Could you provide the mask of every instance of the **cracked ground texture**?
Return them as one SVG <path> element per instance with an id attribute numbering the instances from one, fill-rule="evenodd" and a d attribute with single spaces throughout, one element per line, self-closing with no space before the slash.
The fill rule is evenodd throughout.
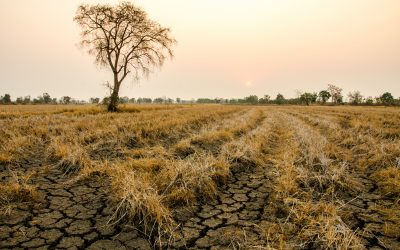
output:
<path id="1" fill-rule="evenodd" d="M 277 166 L 275 161 L 269 159 L 275 151 L 283 151 L 283 138 L 277 137 L 272 140 L 268 135 L 264 135 L 270 144 L 277 148 L 270 152 L 261 152 L 268 160 L 257 166 L 243 162 L 234 162 L 231 166 L 231 173 L 225 182 L 219 185 L 215 198 L 198 201 L 191 205 L 177 208 L 172 212 L 177 225 L 173 239 L 160 238 L 156 235 L 149 237 L 142 233 L 139 225 L 123 221 L 117 222 L 110 220 L 115 208 L 110 202 L 110 178 L 97 174 L 79 181 L 72 181 L 71 177 L 55 166 L 39 165 L 34 176 L 30 179 L 30 183 L 38 188 L 38 201 L 18 203 L 12 206 L 8 214 L 0 216 L 0 249 L 194 249 L 267 249 L 271 246 L 266 231 L 273 222 L 288 226 L 289 216 L 284 209 L 271 212 L 270 205 L 277 200 L 273 198 L 275 181 L 271 173 Z M 382 193 L 372 171 L 358 172 L 353 169 L 347 174 L 359 182 L 361 187 L 357 192 L 344 191 L 341 197 L 343 204 L 342 212 L 347 215 L 340 219 L 351 229 L 362 244 L 358 249 L 400 249 L 400 231 L 398 227 L 400 218 L 397 209 L 398 201 L 396 196 L 389 196 Z M 345 154 L 354 155 L 353 147 L 358 150 L 356 143 L 340 144 L 347 138 L 336 138 L 333 131 L 347 129 L 344 137 L 357 133 L 361 133 L 356 125 L 342 124 L 343 118 L 349 115 L 349 110 L 321 109 L 306 111 L 299 109 L 277 108 L 267 108 L 263 111 L 267 117 L 255 130 L 261 126 L 271 126 L 265 132 L 282 131 L 290 127 L 281 123 L 289 123 L 289 118 L 318 135 L 327 139 L 327 143 L 339 145 L 335 156 L 341 161 Z M 285 247 L 273 246 L 284 249 L 307 249 L 324 248 L 310 243 L 306 245 L 289 245 Z M 12 175 L 9 168 L 1 167 L 1 180 L 8 180 Z M 351 157 L 345 161 L 349 166 L 362 164 Z M 381 141 L 393 145 L 399 145 L 397 140 Z M 220 145 L 212 150 L 222 150 Z M 296 131 L 296 126 L 292 124 L 292 129 Z M 400 157 L 396 152 L 393 157 Z"/>
<path id="2" fill-rule="evenodd" d="M 69 177 L 64 175 L 59 169 L 46 170 L 46 175 L 35 179 L 35 183 L 39 188 L 40 192 L 44 198 L 41 202 L 34 204 L 19 204 L 10 215 L 0 219 L 1 225 L 0 230 L 1 248 L 27 248 L 50 249 L 58 248 L 75 249 L 151 249 L 154 242 L 143 236 L 134 228 L 127 225 L 115 225 L 108 223 L 113 211 L 107 204 L 107 180 L 99 176 L 77 183 L 69 184 Z M 220 187 L 220 191 L 216 199 L 194 207 L 189 216 L 176 216 L 177 221 L 181 224 L 181 232 L 174 243 L 163 248 L 192 249 L 224 246 L 228 249 L 238 247 L 245 241 L 249 240 L 254 244 L 264 245 L 261 229 L 257 225 L 263 215 L 263 209 L 269 192 L 264 171 L 260 169 L 237 168 L 234 172 L 228 183 Z"/>
<path id="3" fill-rule="evenodd" d="M 180 218 L 182 225 L 180 232 L 180 237 L 169 247 L 179 249 L 195 249 L 199 248 L 222 249 L 232 249 L 239 248 L 249 241 L 253 247 L 257 246 L 261 247 L 265 245 L 262 229 L 258 226 L 263 216 L 263 210 L 270 192 L 264 169 L 238 168 L 233 171 L 232 176 L 226 185 L 221 186 L 221 188 L 216 199 L 196 207 L 193 216 Z"/>
<path id="4" fill-rule="evenodd" d="M 112 224 L 108 223 L 112 212 L 107 201 L 108 184 L 106 179 L 99 177 L 94 177 L 83 182 L 69 183 L 69 177 L 59 170 L 54 168 L 45 171 L 43 175 L 34 179 L 33 183 L 38 186 L 41 200 L 35 204 L 26 203 L 18 204 L 9 215 L 0 217 L 0 248 L 5 249 L 87 249 L 152 249 L 147 239 L 140 237 L 140 233 L 131 227 Z"/>

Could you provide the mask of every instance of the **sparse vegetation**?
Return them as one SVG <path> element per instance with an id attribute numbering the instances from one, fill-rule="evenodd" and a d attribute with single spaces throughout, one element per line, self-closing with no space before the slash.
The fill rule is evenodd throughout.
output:
<path id="1" fill-rule="evenodd" d="M 9 180 L 4 182 L 0 183 L 0 216 L 7 216 L 11 214 L 14 208 L 15 204 L 19 203 L 28 202 L 40 202 L 40 196 L 35 186 L 28 184 L 32 174 L 29 173 L 22 174 L 14 171 L 10 173 Z"/>

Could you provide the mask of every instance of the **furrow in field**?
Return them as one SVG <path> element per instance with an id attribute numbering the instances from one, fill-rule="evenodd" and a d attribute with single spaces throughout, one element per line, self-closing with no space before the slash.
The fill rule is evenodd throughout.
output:
<path id="1" fill-rule="evenodd" d="M 394 113 L 382 114 L 377 114 L 375 109 L 375 113 L 362 110 L 359 111 L 359 115 L 355 116 L 344 113 L 342 117 L 334 114 L 329 115 L 325 113 L 314 112 L 314 106 L 309 109 L 304 109 L 288 110 L 286 111 L 296 116 L 302 115 L 302 119 L 306 119 L 315 125 L 319 122 L 321 125 L 339 129 L 350 129 L 360 135 L 365 135 L 374 137 L 380 141 L 389 141 L 398 140 L 400 137 L 400 116 Z"/>
<path id="2" fill-rule="evenodd" d="M 361 186 L 356 194 L 347 188 L 343 191 L 348 193 L 349 197 L 345 198 L 346 204 L 342 209 L 343 213 L 348 215 L 342 219 L 355 230 L 357 230 L 357 235 L 363 240 L 363 244 L 369 248 L 374 246 L 392 249 L 400 243 L 396 238 L 400 236 L 397 229 L 400 224 L 400 220 L 399 207 L 397 202 L 400 192 L 399 183 L 397 179 L 400 173 L 397 168 L 397 160 L 400 155 L 400 145 L 397 141 L 389 140 L 385 140 L 368 133 L 360 133 L 359 129 L 355 127 L 344 129 L 338 125 L 334 126 L 327 124 L 323 117 L 319 117 L 314 115 L 302 114 L 299 118 L 313 126 L 322 134 L 326 137 L 331 146 L 328 151 L 337 161 L 341 161 L 348 165 L 347 173 L 349 177 L 355 178 Z"/>
<path id="3" fill-rule="evenodd" d="M 158 155 L 155 159 L 149 151 L 150 158 L 144 157 L 119 163 L 112 166 L 115 171 L 108 172 L 112 180 L 112 186 L 115 187 L 112 198 L 117 204 L 119 203 L 116 213 L 116 217 L 126 217 L 133 218 L 142 216 L 130 202 L 133 199 L 141 199 L 142 204 L 147 221 L 154 221 L 162 227 L 166 227 L 170 226 L 172 218 L 169 214 L 169 207 L 185 204 L 189 205 L 196 202 L 196 200 L 204 198 L 213 197 L 217 190 L 216 183 L 221 181 L 229 175 L 230 162 L 219 154 L 219 147 L 238 137 L 242 136 L 258 126 L 258 122 L 262 121 L 264 118 L 263 112 L 259 110 L 254 110 L 218 125 L 210 131 L 204 131 L 200 134 L 192 137 L 189 142 L 195 141 L 193 148 L 194 152 L 188 156 L 176 158 L 176 148 Z M 215 141 L 209 142 L 213 144 L 213 147 L 200 147 L 197 143 L 202 138 L 210 138 L 215 134 L 219 135 L 221 131 L 230 135 L 222 139 L 218 137 Z M 153 197 L 158 207 L 163 209 L 160 213 L 166 216 L 158 218 L 148 210 L 150 205 L 148 197 Z M 137 189 L 133 181 L 127 180 L 127 176 L 137 180 L 141 187 L 146 186 L 148 191 L 146 197 L 136 197 L 141 191 Z M 133 193 L 126 193 L 132 190 L 137 190 Z M 155 232 L 147 230 L 147 233 L 151 234 Z M 242 122 L 233 126 L 233 122 L 237 123 Z M 152 180 L 151 184 L 148 180 Z"/>
<path id="4" fill-rule="evenodd" d="M 304 124 L 300 120 L 284 112 L 277 113 L 273 132 L 275 139 L 270 148 L 270 176 L 272 192 L 268 205 L 265 209 L 266 220 L 262 226 L 265 230 L 268 247 L 297 249 L 312 248 L 337 248 L 341 249 L 348 248 L 362 248 L 361 243 L 349 226 L 342 221 L 340 210 L 342 201 L 335 192 L 346 186 L 353 184 L 351 180 L 346 178 L 345 170 L 342 165 L 334 163 L 325 152 L 329 145 L 326 139 L 310 127 Z"/>
<path id="5" fill-rule="evenodd" d="M 232 172 L 229 178 L 227 178 L 217 191 L 215 197 L 193 205 L 191 211 L 183 210 L 176 210 L 174 216 L 180 224 L 179 230 L 177 230 L 174 241 L 166 245 L 171 249 L 191 249 L 217 247 L 236 248 L 241 247 L 245 248 L 255 246 L 262 247 L 265 243 L 262 237 L 259 226 L 257 225 L 263 214 L 263 208 L 269 192 L 268 191 L 264 165 L 265 161 L 263 150 L 269 134 L 271 116 L 269 115 L 263 120 L 253 129 L 244 134 L 237 139 L 222 145 L 220 157 L 226 158 Z"/>

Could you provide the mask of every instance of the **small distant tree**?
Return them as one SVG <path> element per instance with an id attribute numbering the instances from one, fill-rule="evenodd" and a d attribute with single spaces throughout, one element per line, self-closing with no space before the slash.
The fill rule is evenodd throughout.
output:
<path id="1" fill-rule="evenodd" d="M 331 96 L 330 92 L 326 90 L 323 90 L 319 92 L 319 95 L 318 95 L 323 104 L 324 104 L 328 101 Z"/>
<path id="2" fill-rule="evenodd" d="M 216 99 L 215 97 L 215 103 L 221 104 L 224 103 L 225 99 L 224 101 L 224 98 L 217 97 Z"/>
<path id="3" fill-rule="evenodd" d="M 264 95 L 263 97 L 259 99 L 259 103 L 261 104 L 265 104 L 269 103 L 270 99 L 270 96 L 268 95 Z"/>
<path id="4" fill-rule="evenodd" d="M 181 98 L 177 97 L 176 99 L 176 103 L 179 103 L 177 104 L 181 103 Z"/>
<path id="5" fill-rule="evenodd" d="M 301 103 L 303 103 L 307 105 L 310 105 L 311 103 L 315 103 L 317 98 L 317 94 L 315 93 L 310 93 L 306 92 L 300 95 L 300 99 Z"/>
<path id="6" fill-rule="evenodd" d="M 282 94 L 278 93 L 276 97 L 276 101 L 275 99 L 276 104 L 280 105 L 283 104 L 284 104 L 285 100 L 284 96 Z"/>
<path id="7" fill-rule="evenodd" d="M 216 100 L 215 99 L 205 98 L 199 98 L 195 101 L 198 103 L 215 103 Z"/>
<path id="8" fill-rule="evenodd" d="M 94 104 L 98 104 L 100 102 L 100 98 L 96 97 L 92 97 L 91 99 L 90 97 L 90 101 L 89 99 L 90 103 Z"/>
<path id="9" fill-rule="evenodd" d="M 247 97 L 245 97 L 245 102 L 248 103 L 253 104 L 253 105 L 258 103 L 258 97 L 255 95 L 251 95 Z"/>
<path id="10" fill-rule="evenodd" d="M 147 103 L 148 104 L 152 103 L 152 99 L 150 98 L 143 98 L 143 103 Z"/>
<path id="11" fill-rule="evenodd" d="M 17 97 L 15 103 L 18 104 L 23 104 L 23 97 Z"/>
<path id="12" fill-rule="evenodd" d="M 101 102 L 101 104 L 106 105 L 108 105 L 110 101 L 110 98 L 108 97 L 104 97 Z"/>
<path id="13" fill-rule="evenodd" d="M 61 99 L 61 102 L 64 104 L 70 104 L 71 100 L 71 97 L 67 96 L 63 96 Z"/>
<path id="14" fill-rule="evenodd" d="M 394 99 L 391 93 L 387 92 L 386 92 L 380 96 L 381 103 L 385 105 L 392 105 L 394 103 Z"/>
<path id="15" fill-rule="evenodd" d="M 47 93 L 43 93 L 43 97 L 42 95 L 43 99 L 42 98 L 43 102 L 43 103 L 48 104 L 52 102 L 52 100 L 51 96 Z"/>
<path id="16" fill-rule="evenodd" d="M 311 101 L 312 99 L 312 103 L 316 103 L 318 98 L 318 95 L 315 91 L 314 94 L 313 92 L 311 97 L 312 97 Z"/>
<path id="17" fill-rule="evenodd" d="M 361 95 L 360 91 L 353 91 L 348 93 L 349 103 L 356 105 L 361 104 L 363 100 L 363 96 Z"/>
<path id="18" fill-rule="evenodd" d="M 229 99 L 229 103 L 232 104 L 237 104 L 238 103 L 238 99 L 237 99 L 231 98 L 233 99 Z"/>
<path id="19" fill-rule="evenodd" d="M 113 74 L 113 84 L 109 86 L 111 91 L 110 100 L 108 104 L 108 111 L 113 112 L 117 111 L 120 87 L 124 79 L 131 73 L 138 79 L 140 74 L 144 75 L 148 75 L 151 69 L 162 65 L 168 55 L 172 57 L 173 53 L 172 48 L 176 41 L 170 34 L 170 29 L 163 27 L 158 23 L 149 19 L 145 11 L 129 2 L 121 2 L 120 4 L 113 6 L 107 4 L 87 5 L 80 5 L 74 19 L 82 29 L 81 38 L 82 36 L 81 45 L 88 48 L 89 53 L 94 55 L 98 64 L 110 68 Z"/>
<path id="20" fill-rule="evenodd" d="M 373 105 L 374 101 L 374 100 L 372 96 L 369 96 L 365 98 L 365 104 L 369 105 Z"/>
<path id="21" fill-rule="evenodd" d="M 129 103 L 136 103 L 136 99 L 134 98 L 130 98 L 129 101 Z"/>
<path id="22" fill-rule="evenodd" d="M 25 104 L 27 104 L 31 103 L 31 96 L 25 96 L 23 100 L 24 105 Z"/>
<path id="23" fill-rule="evenodd" d="M 158 97 L 160 98 L 155 98 L 153 101 L 153 103 L 158 103 L 159 104 L 164 102 L 164 98 Z"/>
<path id="24" fill-rule="evenodd" d="M 2 97 L 0 97 L 0 103 L 6 104 L 10 104 L 12 103 L 10 94 L 6 94 Z"/>
<path id="25" fill-rule="evenodd" d="M 328 90 L 331 96 L 332 100 L 332 102 L 336 104 L 341 103 L 342 103 L 343 99 L 342 92 L 342 88 L 338 87 L 334 85 L 328 84 Z"/>
<path id="26" fill-rule="evenodd" d="M 38 97 L 33 99 L 33 103 L 36 104 L 43 104 L 44 103 L 44 99 L 43 96 L 38 96 Z"/>
<path id="27" fill-rule="evenodd" d="M 125 96 L 126 97 L 121 97 L 120 96 L 119 101 L 121 104 L 125 104 L 129 102 L 129 97 Z"/>

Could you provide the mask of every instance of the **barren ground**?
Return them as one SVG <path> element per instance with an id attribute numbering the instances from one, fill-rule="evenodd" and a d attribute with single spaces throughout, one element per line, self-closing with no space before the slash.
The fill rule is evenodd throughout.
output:
<path id="1" fill-rule="evenodd" d="M 16 180 L 16 175 L 29 175 L 26 185 L 36 188 L 34 198 L 18 199 L 3 198 L 2 211 L 0 215 L 0 249 L 53 249 L 57 248 L 80 249 L 256 249 L 272 248 L 281 249 L 323 249 L 327 248 L 388 249 L 400 249 L 400 178 L 399 174 L 400 162 L 400 114 L 398 109 L 321 107 L 248 107 L 223 116 L 223 120 L 211 122 L 221 124 L 215 127 L 201 126 L 187 130 L 172 131 L 160 145 L 146 141 L 135 147 L 135 155 L 139 149 L 151 151 L 162 146 L 165 150 L 165 159 L 188 162 L 191 154 L 208 152 L 215 158 L 225 156 L 229 165 L 229 172 L 221 179 L 212 177 L 217 188 L 213 195 L 203 196 L 196 186 L 193 199 L 176 198 L 176 193 L 167 194 L 157 190 L 158 195 L 166 195 L 165 200 L 176 199 L 165 204 L 171 211 L 174 229 L 172 233 L 160 235 L 142 225 L 151 213 L 136 217 L 121 216 L 120 220 L 115 218 L 118 201 L 110 175 L 101 171 L 93 171 L 83 178 L 78 178 L 79 171 L 66 172 L 52 157 L 45 156 L 48 139 L 29 147 L 35 153 L 19 160 L 3 160 L 0 164 L 0 182 L 5 186 Z M 243 123 L 253 119 L 254 123 L 239 132 L 235 130 L 227 137 L 220 138 L 211 145 L 198 143 L 199 138 L 210 138 L 209 131 L 229 130 L 235 123 L 226 122 L 241 118 Z M 15 114 L 2 118 L 2 136 L 9 136 L 17 120 Z M 174 146 L 189 137 L 189 146 L 183 155 L 175 156 Z M 127 152 L 123 151 L 98 163 L 127 159 Z M 240 144 L 242 151 L 233 153 L 229 150 Z M 36 114 L 29 114 L 30 119 L 42 119 Z M 15 196 L 24 196 L 22 188 Z M 8 150 L 14 154 L 18 156 L 18 151 Z M 128 117 L 137 113 L 123 114 Z M 243 149 L 247 145 L 252 149 Z M 347 246 L 338 241 L 347 242 Z"/>

